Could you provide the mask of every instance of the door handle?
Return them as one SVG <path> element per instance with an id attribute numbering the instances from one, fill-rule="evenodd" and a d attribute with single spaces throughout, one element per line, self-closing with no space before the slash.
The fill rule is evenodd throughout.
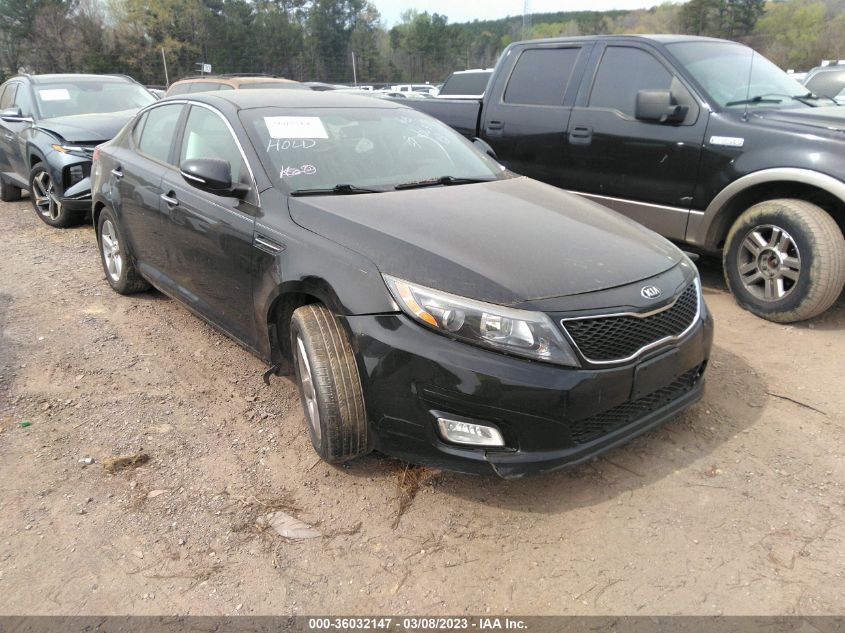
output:
<path id="1" fill-rule="evenodd" d="M 160 196 L 161 200 L 165 202 L 168 206 L 172 208 L 179 205 L 179 200 L 175 197 L 175 193 L 171 191 L 167 194 L 161 194 Z"/>
<path id="2" fill-rule="evenodd" d="M 273 255 L 280 253 L 285 249 L 284 245 L 258 233 L 254 233 L 254 245 L 258 249 Z"/>
<path id="3" fill-rule="evenodd" d="M 501 130 L 504 128 L 504 124 L 502 121 L 492 120 L 488 122 L 487 127 L 488 130 Z"/>
<path id="4" fill-rule="evenodd" d="M 590 126 L 576 126 L 569 132 L 569 140 L 572 145 L 588 145 L 591 143 L 593 132 L 593 128 Z"/>
<path id="5" fill-rule="evenodd" d="M 123 173 L 120 167 L 112 168 L 111 173 L 115 178 L 119 180 L 123 178 Z"/>
<path id="6" fill-rule="evenodd" d="M 15 138 L 13 134 L 6 133 L 5 135 L 5 139 L 9 141 L 11 141 Z"/>

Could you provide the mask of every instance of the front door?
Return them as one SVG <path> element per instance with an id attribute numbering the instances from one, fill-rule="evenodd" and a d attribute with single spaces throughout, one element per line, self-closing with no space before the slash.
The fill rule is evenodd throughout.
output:
<path id="1" fill-rule="evenodd" d="M 162 200 L 166 207 L 166 240 L 170 274 L 176 285 L 176 291 L 189 305 L 251 347 L 255 347 L 256 329 L 252 297 L 252 270 L 255 204 L 257 195 L 243 154 L 223 116 L 211 108 L 193 104 L 187 117 L 177 163 L 196 158 L 217 158 L 229 161 L 233 183 L 240 183 L 252 188 L 244 200 L 201 191 L 187 182 L 178 170 L 166 174 L 162 183 Z"/>
<path id="2" fill-rule="evenodd" d="M 670 66 L 645 47 L 626 45 L 606 46 L 594 77 L 582 84 L 589 91 L 586 99 L 579 95 L 579 103 L 586 104 L 573 109 L 569 129 L 565 188 L 581 193 L 618 211 L 670 238 L 683 240 L 696 182 L 700 153 L 707 121 L 707 111 L 700 107 L 690 91 L 672 71 Z M 635 109 L 638 90 L 670 90 L 677 103 L 688 106 L 688 114 L 682 123 L 665 123 L 637 120 Z"/>

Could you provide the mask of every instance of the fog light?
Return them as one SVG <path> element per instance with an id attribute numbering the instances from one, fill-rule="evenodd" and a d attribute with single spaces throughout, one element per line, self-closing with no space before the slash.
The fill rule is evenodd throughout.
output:
<path id="1" fill-rule="evenodd" d="M 69 168 L 68 173 L 69 187 L 79 182 L 84 178 L 84 174 L 83 169 L 81 165 L 74 165 Z"/>
<path id="2" fill-rule="evenodd" d="M 500 432 L 495 427 L 438 417 L 437 422 L 440 434 L 445 439 L 456 444 L 503 447 L 505 443 Z"/>

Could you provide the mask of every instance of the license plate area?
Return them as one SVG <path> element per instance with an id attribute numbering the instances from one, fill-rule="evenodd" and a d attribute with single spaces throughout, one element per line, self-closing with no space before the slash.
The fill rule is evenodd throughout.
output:
<path id="1" fill-rule="evenodd" d="M 638 365 L 635 370 L 631 396 L 632 401 L 646 396 L 672 383 L 680 373 L 680 357 L 678 349 L 674 349 L 657 357 Z"/>

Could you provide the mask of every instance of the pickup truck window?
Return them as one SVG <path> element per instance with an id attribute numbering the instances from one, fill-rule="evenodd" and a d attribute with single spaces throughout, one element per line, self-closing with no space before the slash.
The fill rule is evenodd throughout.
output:
<path id="1" fill-rule="evenodd" d="M 504 101 L 512 104 L 554 106 L 563 106 L 564 95 L 580 52 L 580 46 L 570 48 L 559 48 L 529 49 L 522 52 L 509 79 L 505 92 Z"/>
<path id="2" fill-rule="evenodd" d="M 666 90 L 672 87 L 673 76 L 653 55 L 641 49 L 629 47 L 608 46 L 603 55 L 594 82 L 589 104 L 590 108 L 601 108 L 614 109 L 629 117 L 634 118 L 638 90 Z"/>

